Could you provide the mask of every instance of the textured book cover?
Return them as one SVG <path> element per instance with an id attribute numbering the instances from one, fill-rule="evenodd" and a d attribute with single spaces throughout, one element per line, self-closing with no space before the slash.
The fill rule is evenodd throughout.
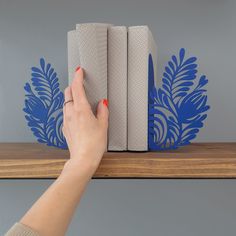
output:
<path id="1" fill-rule="evenodd" d="M 76 68 L 79 64 L 85 71 L 85 78 L 84 83 L 86 94 L 94 112 L 96 111 L 97 104 L 100 99 L 107 98 L 107 33 L 109 24 L 97 23 L 84 23 L 82 24 L 77 24 L 75 30 L 68 32 L 68 64 L 69 84 L 73 80 L 73 76 Z"/>
<path id="2" fill-rule="evenodd" d="M 151 32 L 147 26 L 132 26 L 128 28 L 128 150 L 133 151 L 148 151 L 148 79 L 149 59 L 149 55 L 152 55 L 153 64 L 156 65 L 157 55 L 157 51 L 156 44 L 154 40 Z M 154 79 L 156 79 L 156 69 L 154 66 Z"/>
<path id="3" fill-rule="evenodd" d="M 127 150 L 127 28 L 124 26 L 113 26 L 108 28 L 108 89 L 109 111 L 108 149 L 108 150 L 117 151 L 122 151 Z"/>

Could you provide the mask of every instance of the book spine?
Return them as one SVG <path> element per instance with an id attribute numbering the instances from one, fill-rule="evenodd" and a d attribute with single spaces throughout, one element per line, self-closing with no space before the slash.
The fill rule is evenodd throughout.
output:
<path id="1" fill-rule="evenodd" d="M 148 151 L 148 26 L 135 26 L 128 28 L 128 150 L 133 151 Z"/>
<path id="2" fill-rule="evenodd" d="M 84 70 L 85 73 L 84 84 L 85 89 L 88 100 L 91 105 L 93 112 L 96 113 L 97 105 L 100 99 L 107 98 L 107 33 L 108 25 L 104 24 L 96 24 L 76 24 L 76 40 L 78 47 L 78 52 L 80 60 L 80 65 Z"/>
<path id="3" fill-rule="evenodd" d="M 107 98 L 107 25 L 86 24 L 82 24 L 77 27 L 79 37 L 78 39 L 81 65 L 85 72 L 85 80 L 84 84 L 87 96 L 90 104 L 95 114 L 96 108 L 100 99 Z"/>
<path id="4" fill-rule="evenodd" d="M 108 29 L 108 89 L 109 111 L 108 149 L 108 150 L 113 151 L 122 151 L 127 150 L 127 28 L 124 26 L 113 26 Z"/>
<path id="5" fill-rule="evenodd" d="M 73 31 L 69 31 L 67 34 L 67 43 L 68 61 L 68 79 L 69 85 L 70 85 L 74 77 L 75 70 L 80 64 L 79 49 L 77 41 L 77 37 L 76 35 L 77 33 L 74 29 Z"/>

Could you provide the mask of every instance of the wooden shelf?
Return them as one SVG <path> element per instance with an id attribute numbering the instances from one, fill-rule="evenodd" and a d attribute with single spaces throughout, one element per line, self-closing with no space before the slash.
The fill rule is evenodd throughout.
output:
<path id="1" fill-rule="evenodd" d="M 152 152 L 106 152 L 100 165 L 93 178 L 236 178 L 236 143 L 195 143 L 174 151 Z M 62 150 L 41 144 L 33 143 L 0 143 L 0 178 L 56 178 L 60 173 L 66 160 L 70 157 L 67 150 Z"/>

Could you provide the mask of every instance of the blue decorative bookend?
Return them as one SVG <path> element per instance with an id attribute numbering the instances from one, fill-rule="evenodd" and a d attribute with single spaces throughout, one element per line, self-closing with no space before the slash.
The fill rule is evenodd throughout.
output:
<path id="1" fill-rule="evenodd" d="M 178 57 L 174 56 L 171 59 L 165 69 L 162 80 L 162 87 L 157 89 L 154 83 L 154 77 L 152 56 L 149 54 L 149 70 L 148 74 L 149 80 L 149 87 L 148 130 L 148 142 L 149 150 L 163 150 L 174 149 L 188 144 L 195 138 L 201 127 L 203 127 L 203 122 L 207 116 L 206 111 L 210 108 L 207 104 L 207 98 L 205 86 L 208 82 L 205 75 L 200 76 L 197 80 L 197 57 L 192 57 L 185 59 L 185 49 L 181 48 Z"/>
<path id="2" fill-rule="evenodd" d="M 36 138 L 38 142 L 47 144 L 49 146 L 54 146 L 59 148 L 66 149 L 67 147 L 66 141 L 62 133 L 63 115 L 62 109 L 63 107 L 64 98 L 63 94 L 60 90 L 59 85 L 58 78 L 56 73 L 50 64 L 45 64 L 45 60 L 42 58 L 40 61 L 40 67 L 31 67 L 31 74 L 32 88 L 29 83 L 26 83 L 24 88 L 26 92 L 25 99 L 25 106 L 23 110 L 26 114 L 25 117 L 31 130 Z M 32 89 L 34 87 L 34 92 Z"/>
<path id="3" fill-rule="evenodd" d="M 161 88 L 156 88 L 154 80 L 154 68 L 151 53 L 149 56 L 148 80 L 149 80 L 148 88 L 149 92 L 148 123 L 148 144 L 149 150 L 163 150 L 174 149 L 188 144 L 195 138 L 207 116 L 206 111 L 210 108 L 207 104 L 207 98 L 205 86 L 208 82 L 205 75 L 200 76 L 197 80 L 197 57 L 192 57 L 185 59 L 185 50 L 181 49 L 178 57 L 173 56 L 166 67 L 163 75 Z M 25 105 L 23 109 L 27 122 L 38 142 L 63 149 L 67 149 L 67 144 L 62 132 L 63 116 L 63 111 L 62 113 L 64 98 L 62 91 L 60 91 L 58 78 L 56 73 L 50 64 L 46 64 L 44 59 L 40 59 L 40 67 L 31 67 L 31 76 L 32 86 L 27 82 L 24 87 L 26 92 Z"/>

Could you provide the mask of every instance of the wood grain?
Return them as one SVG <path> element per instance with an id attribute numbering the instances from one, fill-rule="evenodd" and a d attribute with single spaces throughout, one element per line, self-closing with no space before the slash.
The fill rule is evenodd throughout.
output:
<path id="1" fill-rule="evenodd" d="M 101 163 L 93 178 L 236 178 L 236 143 L 196 143 L 173 151 L 151 152 L 111 152 L 105 153 Z M 69 157 L 68 150 L 62 150 L 36 143 L 0 143 L 0 178 L 56 178 L 60 173 L 64 164 Z"/>

